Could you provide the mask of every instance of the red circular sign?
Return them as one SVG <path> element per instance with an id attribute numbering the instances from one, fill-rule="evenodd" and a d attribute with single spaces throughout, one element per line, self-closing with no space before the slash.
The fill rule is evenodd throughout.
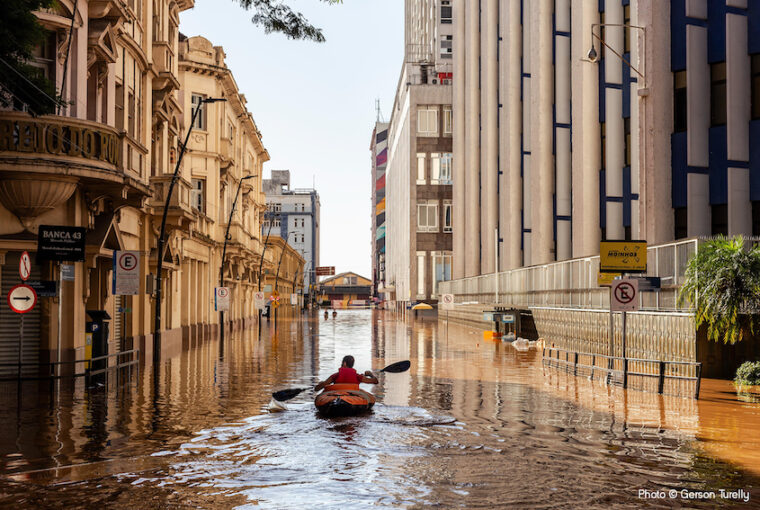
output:
<path id="1" fill-rule="evenodd" d="M 228 296 L 228 289 L 226 288 L 219 288 L 218 291 L 218 296 L 222 298 L 224 298 Z"/>
<path id="2" fill-rule="evenodd" d="M 636 293 L 634 286 L 632 284 L 625 282 L 619 284 L 615 289 L 615 296 L 618 302 L 623 304 L 627 304 L 633 301 L 635 297 Z"/>
<path id="3" fill-rule="evenodd" d="M 36 306 L 37 300 L 37 293 L 33 288 L 25 284 L 20 284 L 11 288 L 7 296 L 7 302 L 12 311 L 18 314 L 24 314 L 30 312 Z"/>
<path id="4" fill-rule="evenodd" d="M 138 265 L 137 262 L 137 258 L 134 254 L 130 253 L 123 253 L 119 258 L 118 262 L 120 268 L 124 271 L 132 271 L 136 269 Z"/>
<path id="5" fill-rule="evenodd" d="M 24 281 L 28 280 L 30 276 L 31 272 L 31 260 L 28 252 L 24 251 L 21 256 L 19 263 L 19 270 L 20 278 Z"/>

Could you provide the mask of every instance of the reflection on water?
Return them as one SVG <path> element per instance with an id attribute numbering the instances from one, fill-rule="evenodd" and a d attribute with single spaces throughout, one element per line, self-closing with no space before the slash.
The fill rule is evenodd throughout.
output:
<path id="1" fill-rule="evenodd" d="M 609 507 L 612 503 L 627 506 L 714 506 L 714 502 L 638 500 L 638 489 L 705 488 L 754 488 L 757 479 L 748 474 L 760 461 L 760 405 L 735 401 L 721 382 L 706 382 L 700 402 L 621 389 L 543 369 L 536 351 L 519 352 L 503 342 L 484 341 L 479 331 L 437 322 L 403 322 L 380 312 L 350 311 L 328 320 L 282 321 L 277 329 L 264 325 L 260 340 L 252 330 L 233 337 L 222 347 L 216 341 L 193 347 L 163 364 L 154 385 L 153 369 L 146 367 L 126 385 L 85 391 L 81 384 L 58 389 L 45 384 L 5 385 L 0 393 L 0 466 L 0 502 L 4 505 L 86 507 L 101 505 L 135 508 L 182 507 L 340 508 L 345 505 L 418 508 Z M 266 412 L 272 390 L 310 385 L 334 372 L 345 354 L 356 356 L 356 369 L 379 368 L 404 358 L 413 360 L 409 373 L 380 375 L 380 384 L 371 389 L 379 398 L 372 415 L 328 421 L 316 416 L 309 391 L 288 403 L 288 411 L 272 414 Z M 736 459 L 744 470 L 715 459 Z"/>

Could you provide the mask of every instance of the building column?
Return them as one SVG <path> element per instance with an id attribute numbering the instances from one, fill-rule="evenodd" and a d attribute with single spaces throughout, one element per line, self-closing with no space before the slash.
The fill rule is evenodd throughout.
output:
<path id="1" fill-rule="evenodd" d="M 495 234 L 498 224 L 498 135 L 499 131 L 498 120 L 499 107 L 498 98 L 498 36 L 499 6 L 497 0 L 483 0 L 481 16 L 481 84 L 482 91 L 480 104 L 481 110 L 481 169 L 480 178 L 481 200 L 481 274 L 495 272 L 495 248 L 498 241 Z"/>
<path id="2" fill-rule="evenodd" d="M 501 158 L 499 164 L 502 173 L 499 177 L 500 186 L 499 201 L 499 209 L 500 235 L 503 240 L 500 252 L 500 270 L 519 268 L 522 264 L 522 224 L 521 220 L 522 202 L 522 187 L 521 164 L 522 158 L 521 135 L 522 112 L 521 93 L 522 28 L 520 23 L 521 11 L 520 2 L 513 1 L 502 5 L 500 13 L 500 23 L 502 39 L 500 43 L 500 82 L 499 101 L 502 106 L 499 120 L 501 129 L 499 133 Z"/>
<path id="3" fill-rule="evenodd" d="M 527 96 L 532 103 L 531 107 L 533 113 L 530 119 L 532 161 L 530 191 L 532 199 L 531 252 L 530 264 L 540 264 L 554 261 L 554 206 L 553 202 L 554 188 L 553 127 L 554 80 L 553 59 L 553 0 L 539 0 L 531 2 L 533 13 L 530 26 L 532 38 L 531 52 L 532 56 L 531 95 Z"/>
<path id="4" fill-rule="evenodd" d="M 586 62 L 574 57 L 571 61 L 572 126 L 572 257 L 590 256 L 599 253 L 600 227 L 600 210 L 599 179 L 601 151 L 600 140 L 599 107 L 599 85 L 597 64 Z M 571 11 L 572 36 L 571 43 L 571 55 L 585 55 L 592 46 L 591 26 L 599 21 L 598 3 L 583 0 L 572 0 Z M 594 45 L 599 52 L 599 45 L 597 41 Z"/>
<path id="5" fill-rule="evenodd" d="M 453 134 L 453 198 L 452 202 L 453 216 L 453 278 L 457 279 L 465 277 L 465 271 L 466 205 L 466 184 L 465 121 L 465 103 L 466 93 L 465 74 L 466 70 L 465 65 L 467 47 L 465 43 L 466 34 L 465 25 L 465 0 L 453 0 L 453 20 L 455 33 L 453 39 Z"/>
<path id="6" fill-rule="evenodd" d="M 555 52 L 554 98 L 555 106 L 554 134 L 555 140 L 556 189 L 555 193 L 556 209 L 556 260 L 564 260 L 572 257 L 571 233 L 572 199 L 571 177 L 572 173 L 571 162 L 571 56 L 570 39 L 571 27 L 570 0 L 555 0 L 555 32 L 554 36 Z"/>
<path id="7" fill-rule="evenodd" d="M 466 88 L 465 107 L 466 122 L 465 143 L 466 204 L 465 213 L 466 217 L 465 232 L 467 239 L 465 246 L 466 253 L 465 264 L 465 277 L 481 275 L 480 258 L 481 243 L 480 222 L 480 160 L 479 155 L 480 133 L 480 64 L 479 1 L 468 1 L 465 19 L 466 25 L 466 45 L 467 49 L 465 83 Z"/>
<path id="8" fill-rule="evenodd" d="M 623 61 L 605 46 L 598 51 L 603 55 L 604 75 L 604 93 L 605 153 L 605 184 L 606 238 L 612 240 L 625 240 L 625 231 L 623 217 L 623 168 L 625 164 L 625 134 L 623 112 Z M 614 26 L 604 27 L 602 37 L 610 48 L 623 55 L 626 28 Z M 605 24 L 624 24 L 623 5 L 619 2 L 605 2 Z"/>
<path id="9" fill-rule="evenodd" d="M 750 201 L 749 154 L 749 127 L 751 106 L 750 73 L 750 58 L 748 54 L 748 18 L 739 14 L 726 13 L 726 57 L 727 99 L 727 161 L 738 161 L 746 163 L 746 167 L 728 167 L 727 172 L 727 195 L 728 236 L 752 235 L 752 206 Z"/>
<path id="10" fill-rule="evenodd" d="M 673 132 L 673 119 L 660 113 L 673 110 L 673 76 L 671 65 L 671 38 L 655 35 L 670 33 L 670 3 L 657 0 L 642 0 L 637 3 L 636 15 L 638 24 L 646 29 L 646 48 L 642 59 L 646 72 L 649 95 L 639 101 L 640 158 L 641 162 L 639 174 L 639 238 L 645 240 L 650 244 L 659 244 L 673 240 L 675 223 L 672 206 L 672 172 L 661 170 L 672 167 L 671 139 L 660 134 Z M 705 213 L 710 213 L 705 203 Z"/>
<path id="11" fill-rule="evenodd" d="M 521 243 L 523 250 L 523 259 L 522 264 L 526 266 L 532 264 L 532 206 L 533 202 L 531 186 L 532 142 L 531 123 L 531 115 L 533 111 L 533 103 L 531 99 L 532 83 L 531 73 L 532 69 L 533 56 L 531 51 L 532 43 L 531 35 L 533 28 L 531 21 L 533 17 L 533 6 L 529 0 L 521 0 L 522 29 L 522 81 L 521 86 L 522 108 L 521 126 L 522 142 L 522 160 L 521 164 L 522 174 L 522 238 Z"/>

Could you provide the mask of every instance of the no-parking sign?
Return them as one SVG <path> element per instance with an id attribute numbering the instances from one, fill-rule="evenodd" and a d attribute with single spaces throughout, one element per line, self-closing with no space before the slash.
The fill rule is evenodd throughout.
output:
<path id="1" fill-rule="evenodd" d="M 215 310 L 218 312 L 225 311 L 229 311 L 230 307 L 230 292 L 229 288 L 225 287 L 216 287 L 215 290 Z"/>
<path id="2" fill-rule="evenodd" d="M 266 309 L 266 302 L 265 293 L 260 291 L 254 293 L 255 308 L 258 310 L 262 310 Z"/>
<path id="3" fill-rule="evenodd" d="M 140 263 L 140 251 L 114 251 L 113 260 L 113 295 L 139 295 L 140 273 L 139 267 Z"/>
<path id="4" fill-rule="evenodd" d="M 440 301 L 440 308 L 446 310 L 450 310 L 454 308 L 454 294 L 442 294 Z"/>
<path id="5" fill-rule="evenodd" d="M 610 298 L 611 311 L 639 311 L 638 284 L 638 279 L 621 279 L 619 280 L 614 280 L 611 289 L 611 300 Z"/>

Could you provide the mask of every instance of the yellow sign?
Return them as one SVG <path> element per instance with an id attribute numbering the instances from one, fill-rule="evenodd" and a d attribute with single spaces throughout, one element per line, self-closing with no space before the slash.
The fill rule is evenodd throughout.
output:
<path id="1" fill-rule="evenodd" d="M 599 272 L 598 275 L 598 285 L 602 287 L 607 287 L 611 286 L 615 278 L 621 276 L 621 273 L 617 273 Z"/>
<path id="2" fill-rule="evenodd" d="M 645 241 L 600 241 L 600 272 L 623 272 L 627 273 L 646 272 L 647 268 L 647 245 Z"/>

